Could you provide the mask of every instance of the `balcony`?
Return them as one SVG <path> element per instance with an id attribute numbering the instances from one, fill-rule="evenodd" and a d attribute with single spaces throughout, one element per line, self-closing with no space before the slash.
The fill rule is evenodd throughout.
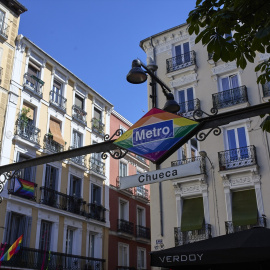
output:
<path id="1" fill-rule="evenodd" d="M 89 203 L 88 206 L 89 211 L 87 215 L 88 218 L 94 219 L 99 221 L 106 222 L 105 216 L 106 208 L 105 208 L 101 205 L 99 205 L 95 203 Z"/>
<path id="2" fill-rule="evenodd" d="M 64 146 L 54 141 L 52 136 L 50 135 L 52 134 L 45 134 L 44 139 L 44 149 L 45 149 L 51 152 L 56 153 L 64 151 Z"/>
<path id="3" fill-rule="evenodd" d="M 44 187 L 40 187 L 41 192 L 41 196 L 40 203 L 43 204 L 72 213 L 79 215 L 84 216 L 86 215 L 85 210 L 85 206 L 86 202 L 81 198 L 75 196 L 71 196 L 54 190 L 43 186 Z"/>
<path id="4" fill-rule="evenodd" d="M 0 27 L 0 35 L 3 39 L 7 40 L 8 38 L 9 25 L 7 23 L 1 22 Z"/>
<path id="5" fill-rule="evenodd" d="M 86 156 L 84 155 L 80 156 L 70 158 L 70 162 L 71 161 L 76 164 L 82 167 L 86 170 Z M 70 146 L 69 149 L 70 150 L 74 149 L 77 147 Z"/>
<path id="6" fill-rule="evenodd" d="M 87 125 L 86 121 L 86 117 L 87 113 L 81 108 L 75 105 L 73 105 L 72 108 L 72 117 L 73 119 L 78 121 L 79 122 L 84 125 Z"/>
<path id="7" fill-rule="evenodd" d="M 92 130 L 97 133 L 103 136 L 104 134 L 104 128 L 105 126 L 102 122 L 102 121 L 96 118 L 92 118 L 91 123 L 92 121 Z"/>
<path id="8" fill-rule="evenodd" d="M 181 159 L 181 160 L 172 161 L 171 164 L 172 167 L 176 166 L 183 165 L 193 162 L 198 162 L 199 160 L 200 164 L 201 173 L 205 173 L 206 171 L 205 163 L 205 159 L 204 158 L 200 156 L 196 156 L 196 157 Z M 192 174 L 193 173 L 189 174 L 192 175 Z"/>
<path id="9" fill-rule="evenodd" d="M 43 94 L 42 93 L 42 88 L 44 84 L 44 82 L 35 76 L 27 73 L 24 76 L 24 83 L 23 85 L 24 89 L 27 89 L 32 92 L 32 93 L 40 98 L 42 98 Z"/>
<path id="10" fill-rule="evenodd" d="M 104 266 L 105 260 L 103 259 L 93 258 L 69 254 L 50 251 L 46 251 L 37 249 L 21 247 L 17 254 L 14 254 L 11 260 L 2 262 L 1 266 L 6 269 L 42 269 L 43 260 L 45 262 L 44 269 L 53 270 L 57 269 L 66 270 L 88 270 L 92 269 L 105 270 Z M 6 246 L 4 253 L 8 250 L 9 246 Z"/>
<path id="11" fill-rule="evenodd" d="M 17 135 L 22 138 L 36 144 L 39 144 L 40 140 L 39 135 L 40 137 L 40 129 L 37 128 L 32 124 L 28 122 L 30 121 L 24 120 L 19 117 L 17 120 L 16 125 L 15 135 Z"/>
<path id="12" fill-rule="evenodd" d="M 105 163 L 98 159 L 94 158 L 90 158 L 89 162 L 89 166 L 90 170 L 91 170 L 96 173 L 104 176 L 105 174 Z"/>
<path id="13" fill-rule="evenodd" d="M 168 73 L 185 68 L 196 64 L 196 55 L 194 51 L 191 51 L 184 54 L 178 55 L 174 57 L 167 59 L 166 62 L 167 73 Z"/>
<path id="14" fill-rule="evenodd" d="M 175 246 L 180 246 L 186 244 L 195 242 L 211 238 L 211 225 L 209 224 L 205 224 L 202 229 L 186 231 L 182 232 L 180 227 L 175 227 L 174 230 L 175 242 Z"/>
<path id="15" fill-rule="evenodd" d="M 257 164 L 256 151 L 256 150 L 255 146 L 251 145 L 252 146 L 248 146 L 229 150 L 220 152 L 218 152 L 219 167 L 220 171 L 242 167 L 246 166 L 255 165 Z"/>
<path id="16" fill-rule="evenodd" d="M 145 227 L 140 225 L 136 225 L 136 237 L 139 238 L 143 238 L 149 240 L 150 238 L 150 228 Z"/>
<path id="17" fill-rule="evenodd" d="M 52 90 L 51 92 L 50 90 L 50 104 L 56 108 L 64 112 L 66 112 L 66 103 L 67 99 L 63 96 L 56 92 L 57 91 Z"/>
<path id="18" fill-rule="evenodd" d="M 118 232 L 126 234 L 133 235 L 134 233 L 134 225 L 133 223 L 122 219 L 118 219 Z"/>
<path id="19" fill-rule="evenodd" d="M 182 116 L 185 117 L 192 117 L 195 110 L 200 109 L 200 100 L 196 98 L 196 99 L 191 100 L 181 103 L 179 103 L 180 109 L 178 113 L 177 114 Z"/>
<path id="20" fill-rule="evenodd" d="M 264 98 L 265 97 L 269 97 L 270 95 L 270 82 L 267 83 L 263 85 L 262 84 L 263 93 Z"/>
<path id="21" fill-rule="evenodd" d="M 241 86 L 235 88 L 224 91 L 214 94 L 212 94 L 213 106 L 215 108 L 219 109 L 228 107 L 244 103 L 248 102 L 248 97 L 247 90 L 246 86 Z"/>
<path id="22" fill-rule="evenodd" d="M 233 222 L 231 221 L 226 221 L 225 224 L 226 234 L 229 234 L 241 231 L 250 229 L 254 227 L 267 227 L 266 216 L 261 216 L 263 217 L 259 217 L 256 224 L 250 224 L 246 225 L 234 226 Z"/>
<path id="23" fill-rule="evenodd" d="M 149 201 L 149 191 L 145 188 L 142 186 L 140 186 L 134 189 L 134 194 L 135 196 L 146 200 Z"/>

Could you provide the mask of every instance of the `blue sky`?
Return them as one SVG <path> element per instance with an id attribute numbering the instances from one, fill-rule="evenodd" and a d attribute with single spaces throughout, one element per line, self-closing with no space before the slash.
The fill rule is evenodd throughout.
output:
<path id="1" fill-rule="evenodd" d="M 140 41 L 152 35 L 181 24 L 186 21 L 189 11 L 195 7 L 196 0 L 69 0 L 19 0 L 28 10 L 21 17 L 19 33 L 25 36 L 67 68 L 73 73 L 114 105 L 115 110 L 133 123 L 140 119 L 147 111 L 147 83 L 136 85 L 129 84 L 126 80 L 126 76 L 131 67 L 132 59 L 139 58 L 146 63 L 146 55 L 139 46 Z"/>

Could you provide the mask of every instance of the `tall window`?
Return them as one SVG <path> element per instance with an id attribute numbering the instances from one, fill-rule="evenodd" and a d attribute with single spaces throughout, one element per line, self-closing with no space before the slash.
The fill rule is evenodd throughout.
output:
<path id="1" fill-rule="evenodd" d="M 139 207 L 137 209 L 137 225 L 141 226 L 145 226 L 145 222 L 144 211 L 144 209 Z"/>
<path id="2" fill-rule="evenodd" d="M 81 198 L 81 181 L 83 181 L 79 178 L 72 175 L 70 175 L 70 194 L 71 196 L 75 196 L 79 198 Z"/>
<path id="3" fill-rule="evenodd" d="M 95 256 L 95 239 L 96 235 L 92 233 L 89 233 L 88 244 L 89 244 L 88 257 L 90 257 L 94 258 Z"/>
<path id="4" fill-rule="evenodd" d="M 189 52 L 190 51 L 189 42 L 188 42 L 181 44 L 174 47 L 174 53 L 176 57 L 176 65 L 179 65 L 190 61 L 190 57 Z"/>
<path id="5" fill-rule="evenodd" d="M 129 266 L 129 245 L 123 243 L 119 243 L 118 246 L 118 266 Z"/>
<path id="6" fill-rule="evenodd" d="M 74 148 L 78 148 L 82 146 L 82 134 L 74 130 L 73 131 L 73 146 Z"/>
<path id="7" fill-rule="evenodd" d="M 228 76 L 223 78 L 222 77 L 220 81 L 221 85 L 219 86 L 221 86 L 221 90 L 224 91 L 231 89 L 233 89 L 239 87 L 239 83 L 238 76 L 235 74 Z"/>
<path id="8" fill-rule="evenodd" d="M 20 169 L 19 173 L 19 177 L 23 179 L 31 182 L 35 182 L 36 178 L 36 168 L 34 165 L 33 167 L 29 167 L 22 169 Z M 23 154 L 18 152 L 17 157 L 17 162 L 21 162 L 30 159 L 31 158 Z"/>
<path id="9" fill-rule="evenodd" d="M 3 34 L 4 34 L 5 28 L 4 24 L 5 18 L 5 14 L 1 9 L 0 12 L 0 33 Z"/>
<path id="10" fill-rule="evenodd" d="M 58 174 L 58 169 L 52 166 L 47 164 L 46 166 L 45 181 L 45 187 L 55 190 L 57 190 Z"/>
<path id="11" fill-rule="evenodd" d="M 129 216 L 127 215 L 129 215 L 128 208 L 128 202 L 123 200 L 120 200 L 119 203 L 119 219 L 125 220 L 129 220 Z"/>
<path id="12" fill-rule="evenodd" d="M 91 203 L 98 204 L 96 205 L 101 205 L 101 187 L 98 186 L 94 184 L 90 185 L 92 186 L 91 191 Z"/>
<path id="13" fill-rule="evenodd" d="M 73 238 L 74 232 L 71 228 L 67 228 L 66 237 L 66 248 L 65 253 L 68 254 L 74 254 L 72 253 L 73 251 Z"/>
<path id="14" fill-rule="evenodd" d="M 41 223 L 40 236 L 39 245 L 39 249 L 49 251 L 51 248 L 51 234 L 52 224 L 53 223 L 42 220 Z"/>
<path id="15" fill-rule="evenodd" d="M 75 95 L 75 104 L 79 109 L 84 110 L 84 99 L 80 96 L 76 94 Z"/>
<path id="16" fill-rule="evenodd" d="M 127 164 L 122 162 L 120 162 L 120 170 L 119 175 L 120 177 L 124 177 L 127 176 Z"/>
<path id="17" fill-rule="evenodd" d="M 137 251 L 137 268 L 138 270 L 142 269 L 146 269 L 147 268 L 146 265 L 146 250 L 142 248 L 138 248 Z"/>
<path id="18" fill-rule="evenodd" d="M 193 89 L 192 87 L 185 90 L 181 90 L 178 92 L 179 94 L 180 113 L 186 113 L 184 112 L 194 111 L 194 98 Z"/>
<path id="19" fill-rule="evenodd" d="M 63 90 L 62 84 L 56 80 L 54 80 L 53 85 L 53 90 L 52 95 L 51 97 L 54 102 L 59 105 L 63 105 L 62 102 L 63 102 L 62 98 L 63 98 L 62 88 Z"/>
<path id="20" fill-rule="evenodd" d="M 95 118 L 101 122 L 102 122 L 102 113 L 98 108 L 94 107 L 94 118 Z"/>

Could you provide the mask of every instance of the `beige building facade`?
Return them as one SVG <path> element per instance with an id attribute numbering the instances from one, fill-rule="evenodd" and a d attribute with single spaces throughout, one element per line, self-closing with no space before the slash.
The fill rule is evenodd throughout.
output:
<path id="1" fill-rule="evenodd" d="M 101 154 L 86 155 L 32 167 L 16 171 L 14 176 L 5 187 L 2 195 L 4 199 L 1 205 L 1 217 L 6 217 L 0 220 L 0 242 L 10 245 L 22 234 L 24 234 L 23 249 L 24 254 L 34 254 L 23 268 L 16 260 L 12 260 L 14 269 L 36 268 L 41 269 L 43 260 L 37 259 L 40 254 L 46 254 L 44 261 L 45 265 L 50 263 L 51 269 L 75 269 L 103 269 L 107 269 L 108 253 L 109 209 L 109 177 L 110 163 L 101 159 Z M 1 165 L 17 162 L 84 146 L 102 142 L 105 134 L 109 134 L 110 116 L 113 105 L 27 38 L 20 35 L 16 37 L 16 47 L 10 87 L 8 94 L 7 109 L 1 153 Z"/>
<path id="2" fill-rule="evenodd" d="M 215 136 L 213 130 L 205 140 L 200 141 L 195 137 L 183 146 L 162 164 L 161 168 L 177 166 L 183 166 L 187 163 L 193 163 L 201 168 L 199 174 L 194 174 L 191 169 L 189 176 L 177 179 L 165 181 L 160 184 L 151 184 L 151 225 L 151 244 L 151 249 L 156 250 L 177 246 L 250 228 L 256 225 L 269 227 L 270 206 L 269 195 L 269 135 L 263 132 L 260 126 L 262 120 L 259 116 L 233 122 L 225 126 L 220 126 L 220 136 Z M 225 63 L 221 61 L 214 62 L 204 46 L 200 43 L 195 45 L 195 35 L 188 35 L 187 24 L 183 24 L 154 35 L 141 41 L 140 46 L 145 51 L 148 61 L 151 57 L 159 67 L 155 74 L 170 87 L 180 107 L 178 114 L 193 120 L 193 112 L 199 109 L 211 115 L 211 108 L 217 109 L 219 113 L 235 110 L 267 102 L 269 98 L 270 84 L 258 85 L 256 81 L 259 75 L 253 71 L 257 64 L 270 57 L 266 54 L 258 54 L 255 64 L 249 64 L 245 70 L 238 68 L 235 62 Z M 162 109 L 166 101 L 160 86 L 157 86 L 157 107 Z M 148 90 L 150 95 L 150 86 Z"/>

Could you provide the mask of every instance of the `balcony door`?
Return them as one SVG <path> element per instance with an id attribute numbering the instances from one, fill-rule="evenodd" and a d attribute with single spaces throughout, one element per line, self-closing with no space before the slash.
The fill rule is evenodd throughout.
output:
<path id="1" fill-rule="evenodd" d="M 178 65 L 182 65 L 180 64 L 186 63 L 190 61 L 190 53 L 189 55 L 190 49 L 189 42 L 187 42 L 182 44 L 181 44 L 174 47 L 174 54 L 176 58 L 175 57 L 176 61 L 175 64 Z"/>
<path id="2" fill-rule="evenodd" d="M 229 76 L 221 78 L 220 83 L 220 90 L 222 93 L 220 103 L 225 102 L 229 102 L 233 100 L 237 100 L 241 97 L 241 93 L 240 93 L 238 76 L 235 74 Z M 232 91 L 229 91 L 230 90 Z"/>
<path id="3" fill-rule="evenodd" d="M 53 84 L 53 88 L 52 95 L 51 97 L 53 102 L 59 106 L 63 106 L 63 99 L 62 101 L 63 95 L 62 90 L 63 88 L 61 83 L 55 80 L 54 80 Z"/>
<path id="4" fill-rule="evenodd" d="M 118 266 L 127 267 L 129 266 L 129 245 L 123 243 L 119 243 L 118 248 Z M 126 269 L 128 268 L 124 268 L 122 269 Z M 122 268 L 117 268 L 120 269 Z"/>
<path id="5" fill-rule="evenodd" d="M 193 88 L 189 88 L 185 90 L 181 90 L 177 93 L 179 93 L 179 99 L 180 109 L 179 113 L 184 113 L 192 111 L 194 111 L 194 99 Z"/>
<path id="6" fill-rule="evenodd" d="M 78 198 L 81 198 L 81 179 L 72 175 L 70 177 L 70 196 L 74 196 Z"/>
<path id="7" fill-rule="evenodd" d="M 49 251 L 51 248 L 51 236 L 52 224 L 53 223 L 42 220 L 41 222 L 40 237 L 39 244 L 39 248 L 40 250 Z"/>

